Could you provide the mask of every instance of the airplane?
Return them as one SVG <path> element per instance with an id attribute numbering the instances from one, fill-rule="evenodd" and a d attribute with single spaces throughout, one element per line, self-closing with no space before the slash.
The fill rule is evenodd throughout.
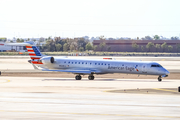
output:
<path id="1" fill-rule="evenodd" d="M 65 72 L 69 72 L 77 75 L 75 77 L 76 80 L 80 80 L 82 79 L 81 75 L 89 75 L 88 78 L 90 80 L 94 80 L 94 75 L 97 74 L 102 74 L 121 73 L 129 74 L 146 75 L 153 75 L 158 76 L 158 81 L 161 82 L 163 77 L 167 77 L 171 73 L 159 64 L 155 62 L 139 61 L 127 61 L 111 60 L 101 59 L 103 60 L 97 59 L 98 60 L 92 59 L 83 59 L 75 58 L 59 57 L 55 57 L 42 55 L 38 48 L 34 45 L 34 42 L 30 41 L 22 43 L 9 43 L 8 45 L 26 46 L 26 47 L 31 59 L 29 61 L 33 66 L 35 69 L 39 69 L 36 67 L 40 67 L 42 71 L 46 71 Z"/>

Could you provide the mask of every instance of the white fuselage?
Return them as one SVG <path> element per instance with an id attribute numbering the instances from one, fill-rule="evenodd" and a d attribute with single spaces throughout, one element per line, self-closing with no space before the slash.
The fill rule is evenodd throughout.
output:
<path id="1" fill-rule="evenodd" d="M 157 63 L 155 62 L 134 61 L 127 61 L 109 60 L 102 60 L 80 59 L 61 58 L 55 58 L 55 62 L 53 63 L 44 63 L 41 67 L 54 70 L 88 70 L 92 71 L 92 74 L 94 71 L 94 74 L 100 74 L 115 73 L 119 73 L 136 74 L 155 75 L 168 75 L 169 73 L 167 70 Z"/>

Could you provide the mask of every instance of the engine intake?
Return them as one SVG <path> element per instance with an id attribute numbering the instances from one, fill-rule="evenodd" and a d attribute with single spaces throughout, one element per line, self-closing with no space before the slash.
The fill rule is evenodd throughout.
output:
<path id="1" fill-rule="evenodd" d="M 50 61 L 52 62 L 50 63 L 54 63 L 54 57 L 51 57 Z"/>
<path id="2" fill-rule="evenodd" d="M 55 61 L 54 57 L 44 57 L 42 58 L 41 59 L 42 63 L 45 64 L 53 64 Z"/>

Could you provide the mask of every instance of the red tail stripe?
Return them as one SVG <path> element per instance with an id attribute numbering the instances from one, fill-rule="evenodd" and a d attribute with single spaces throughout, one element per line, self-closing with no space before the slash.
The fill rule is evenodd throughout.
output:
<path id="1" fill-rule="evenodd" d="M 42 62 L 34 61 L 31 62 L 34 64 L 44 64 Z"/>
<path id="2" fill-rule="evenodd" d="M 36 56 L 36 54 L 33 54 L 29 53 L 30 56 Z"/>
<path id="3" fill-rule="evenodd" d="M 44 64 L 42 63 L 32 63 L 35 64 Z"/>
<path id="4" fill-rule="evenodd" d="M 31 59 L 41 59 L 39 58 L 31 57 Z"/>
<path id="5" fill-rule="evenodd" d="M 28 52 L 34 52 L 34 50 L 28 50 Z"/>
<path id="6" fill-rule="evenodd" d="M 32 46 L 26 46 L 26 48 L 32 48 Z"/>

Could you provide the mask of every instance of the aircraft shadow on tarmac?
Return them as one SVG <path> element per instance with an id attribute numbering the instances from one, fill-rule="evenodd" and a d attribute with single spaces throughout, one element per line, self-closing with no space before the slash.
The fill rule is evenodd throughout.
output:
<path id="1" fill-rule="evenodd" d="M 70 79 L 72 78 L 65 78 L 63 79 L 44 79 L 41 81 L 119 81 L 132 82 L 158 82 L 158 81 L 151 79 L 153 80 L 149 80 L 143 79 L 145 80 L 131 79 L 123 79 L 125 80 L 121 79 L 102 79 L 88 80 L 89 79 L 75 80 L 74 78 Z M 164 80 L 164 81 L 161 82 L 171 82 L 173 81 L 169 81 Z"/>
<path id="2" fill-rule="evenodd" d="M 45 79 L 41 81 L 118 81 L 115 79 L 102 79 L 88 80 L 89 79 L 76 80 L 72 78 L 73 79 L 69 79 L 65 78 L 66 79 Z"/>

